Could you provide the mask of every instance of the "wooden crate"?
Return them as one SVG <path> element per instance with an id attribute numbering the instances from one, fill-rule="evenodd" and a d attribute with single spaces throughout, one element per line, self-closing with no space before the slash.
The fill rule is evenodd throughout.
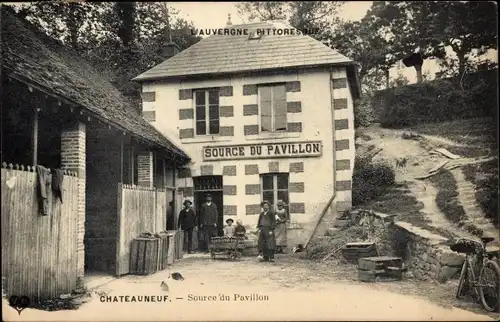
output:
<path id="1" fill-rule="evenodd" d="M 378 255 L 375 243 L 357 242 L 359 243 L 348 243 L 341 249 L 342 255 L 348 262 L 354 263 L 358 263 L 358 259 L 366 257 L 373 257 Z"/>
<path id="2" fill-rule="evenodd" d="M 178 242 L 177 246 L 178 250 L 177 258 L 179 259 L 183 258 L 184 251 L 183 247 L 184 243 L 184 231 L 180 230 L 177 232 L 178 236 Z"/>
<path id="3" fill-rule="evenodd" d="M 157 271 L 158 263 L 158 257 L 159 239 L 155 238 L 135 238 L 132 242 L 131 249 L 130 274 L 137 275 L 148 275 L 153 273 Z"/>
<path id="4" fill-rule="evenodd" d="M 377 279 L 386 281 L 391 280 L 402 280 L 404 270 L 402 258 L 398 257 L 379 256 L 377 257 L 373 257 L 359 258 L 358 263 L 358 277 L 360 281 L 371 282 L 375 282 Z"/>
<path id="5" fill-rule="evenodd" d="M 164 233 L 160 233 L 159 243 L 158 252 L 158 270 L 163 270 L 167 267 L 168 263 L 168 235 Z"/>

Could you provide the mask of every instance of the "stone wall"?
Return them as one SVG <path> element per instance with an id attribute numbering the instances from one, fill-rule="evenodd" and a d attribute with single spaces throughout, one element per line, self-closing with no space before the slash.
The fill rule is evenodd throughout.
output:
<path id="1" fill-rule="evenodd" d="M 454 252 L 449 249 L 447 238 L 435 234 L 408 223 L 393 220 L 394 216 L 377 213 L 373 213 L 372 223 L 377 235 L 386 235 L 377 245 L 380 255 L 392 255 L 402 257 L 408 270 L 409 274 L 419 279 L 431 279 L 443 282 L 458 275 L 465 258 L 463 255 Z"/>

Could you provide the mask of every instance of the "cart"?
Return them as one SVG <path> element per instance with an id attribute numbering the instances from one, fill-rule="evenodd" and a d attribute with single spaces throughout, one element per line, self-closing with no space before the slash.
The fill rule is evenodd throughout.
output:
<path id="1" fill-rule="evenodd" d="M 235 260 L 239 260 L 242 256 L 242 252 L 245 247 L 244 238 L 240 237 L 230 237 L 224 236 L 226 237 L 212 237 L 211 240 L 210 250 L 211 258 L 215 260 L 217 255 L 225 255 L 228 259 Z"/>

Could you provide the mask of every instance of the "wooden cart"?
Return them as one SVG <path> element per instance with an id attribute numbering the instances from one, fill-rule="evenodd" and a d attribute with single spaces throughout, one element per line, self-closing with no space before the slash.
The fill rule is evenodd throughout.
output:
<path id="1" fill-rule="evenodd" d="M 244 238 L 232 237 L 212 237 L 211 239 L 210 252 L 212 259 L 216 259 L 216 255 L 221 255 L 225 256 L 229 259 L 234 260 L 239 260 L 242 256 L 242 252 L 245 247 Z"/>

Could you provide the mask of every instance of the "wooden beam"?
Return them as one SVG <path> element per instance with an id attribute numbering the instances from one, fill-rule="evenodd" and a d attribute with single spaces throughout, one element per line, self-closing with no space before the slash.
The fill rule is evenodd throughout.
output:
<path id="1" fill-rule="evenodd" d="M 32 144 L 33 160 L 32 162 L 33 166 L 37 166 L 38 158 L 37 160 L 38 152 L 38 141 L 39 115 L 38 106 L 34 106 L 33 119 L 33 125 L 32 140 Z"/>

